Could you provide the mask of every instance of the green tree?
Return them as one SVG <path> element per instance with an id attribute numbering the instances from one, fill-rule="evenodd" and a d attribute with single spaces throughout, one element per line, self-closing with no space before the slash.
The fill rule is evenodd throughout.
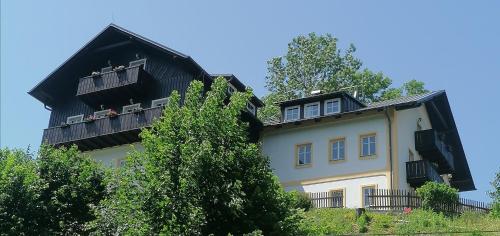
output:
<path id="1" fill-rule="evenodd" d="M 27 152 L 16 150 L 0 149 L 0 230 L 1 234 L 12 235 L 35 235 L 40 232 L 44 232 L 44 225 L 40 223 L 39 219 L 43 217 L 42 208 L 39 197 L 41 190 L 44 186 L 38 175 L 35 162 Z"/>
<path id="2" fill-rule="evenodd" d="M 92 206 L 97 205 L 101 200 L 105 198 L 105 175 L 104 170 L 101 165 L 77 150 L 76 146 L 69 148 L 61 148 L 57 149 L 43 144 L 38 154 L 37 163 L 38 161 L 39 175 L 45 186 L 40 193 L 40 199 L 44 208 L 44 216 L 40 221 L 49 228 L 46 230 L 52 234 L 81 234 L 86 233 L 84 226 L 88 222 L 94 219 L 95 217 L 92 211 Z"/>
<path id="3" fill-rule="evenodd" d="M 267 121 L 279 118 L 279 109 L 275 103 L 280 101 L 297 98 L 308 95 L 314 90 L 321 90 L 325 92 L 344 90 L 352 93 L 356 90 L 360 100 L 367 103 L 380 100 L 383 93 L 388 89 L 392 82 L 387 76 L 380 72 L 373 72 L 368 69 L 362 69 L 362 62 L 354 55 L 356 48 L 352 44 L 345 50 L 339 49 L 337 45 L 337 39 L 329 34 L 319 36 L 314 33 L 311 33 L 306 36 L 301 35 L 293 39 L 288 45 L 288 50 L 286 55 L 273 58 L 267 62 L 268 67 L 268 71 L 266 79 L 266 87 L 270 93 L 262 99 L 266 105 L 259 113 L 262 120 Z M 415 85 L 420 85 L 418 81 L 409 83 L 409 91 L 414 92 L 418 92 L 418 86 L 413 90 Z M 389 94 L 393 97 L 402 95 L 396 90 L 391 90 Z"/>
<path id="4" fill-rule="evenodd" d="M 405 83 L 404 83 L 402 87 L 398 88 L 390 88 L 384 91 L 381 96 L 379 100 L 386 100 L 393 99 L 405 96 L 409 96 L 421 94 L 429 92 L 425 87 L 425 86 L 424 82 L 419 81 L 415 80 L 411 80 Z"/>
<path id="5" fill-rule="evenodd" d="M 295 211 L 289 207 L 292 200 L 284 191 L 270 169 L 268 159 L 262 156 L 257 145 L 248 141 L 247 124 L 241 121 L 240 116 L 252 94 L 235 92 L 227 101 L 227 82 L 222 78 L 217 78 L 209 91 L 203 96 L 203 84 L 198 81 L 192 82 L 187 92 L 183 106 L 180 105 L 180 97 L 177 92 L 173 92 L 161 118 L 155 122 L 150 129 L 143 130 L 141 135 L 144 151 L 128 157 L 123 171 L 119 175 L 120 183 L 108 202 L 106 200 L 98 211 L 100 215 L 93 226 L 104 225 L 109 226 L 103 234 L 120 232 L 131 234 L 140 231 L 148 234 L 201 235 L 213 234 L 217 235 L 240 234 L 262 231 L 266 235 L 291 233 L 298 218 L 294 215 Z M 127 226 L 122 224 L 128 222 L 126 215 L 134 211 L 139 213 L 140 219 Z M 132 187 L 137 189 L 130 192 L 123 191 Z M 138 231 L 137 226 L 145 222 Z M 140 175 L 131 173 L 138 170 Z M 119 223 L 111 222 L 117 218 Z M 119 225 L 124 226 L 118 230 Z"/>
<path id="6" fill-rule="evenodd" d="M 500 218 L 500 169 L 499 169 L 496 174 L 494 179 L 491 183 L 491 185 L 493 189 L 490 191 L 488 193 L 492 199 L 492 208 L 491 215 L 497 218 Z"/>

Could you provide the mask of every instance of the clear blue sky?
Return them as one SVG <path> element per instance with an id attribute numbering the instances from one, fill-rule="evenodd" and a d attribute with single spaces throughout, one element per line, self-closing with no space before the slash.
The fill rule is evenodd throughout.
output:
<path id="1" fill-rule="evenodd" d="M 232 73 L 254 89 L 257 95 L 261 96 L 265 94 L 266 59 L 286 53 L 288 43 L 294 36 L 315 32 L 320 34 L 329 33 L 339 38 L 342 48 L 353 42 L 358 49 L 357 56 L 363 60 L 364 66 L 375 71 L 382 71 L 393 79 L 395 85 L 399 86 L 406 80 L 417 79 L 425 82 L 430 90 L 446 89 L 469 163 L 478 191 L 464 192 L 463 196 L 484 201 L 489 200 L 485 193 L 490 187 L 489 183 L 500 166 L 499 142 L 500 126 L 500 2 L 486 1 L 471 1 L 467 3 L 455 1 L 422 1 L 404 4 L 400 1 L 250 1 L 244 3 L 233 1 L 114 1 L 38 1 L 7 0 L 1 2 L 1 147 L 25 148 L 29 145 L 35 149 L 41 142 L 42 130 L 48 126 L 49 113 L 40 102 L 29 96 L 27 92 L 107 25 L 111 22 L 191 56 L 210 73 Z"/>

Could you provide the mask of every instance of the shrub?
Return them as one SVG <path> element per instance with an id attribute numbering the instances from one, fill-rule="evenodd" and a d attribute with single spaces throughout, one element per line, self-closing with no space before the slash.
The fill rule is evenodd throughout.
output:
<path id="1" fill-rule="evenodd" d="M 403 216 L 401 220 L 402 224 L 397 225 L 396 229 L 396 233 L 401 234 L 429 233 L 432 232 L 448 232 L 450 228 L 448 222 L 449 220 L 441 213 L 437 213 L 432 211 L 420 210 L 416 209 L 409 214 Z"/>
<path id="2" fill-rule="evenodd" d="M 499 202 L 495 202 L 492 204 L 492 208 L 490 214 L 490 216 L 494 218 L 499 218 L 500 220 L 500 200 Z"/>
<path id="3" fill-rule="evenodd" d="M 431 210 L 437 212 L 446 212 L 447 207 L 450 207 L 457 203 L 459 198 L 458 190 L 451 187 L 445 184 L 441 183 L 431 182 L 427 182 L 416 190 L 417 194 L 421 197 L 422 201 L 422 206 L 424 209 Z"/>
<path id="4" fill-rule="evenodd" d="M 358 229 L 360 233 L 366 233 L 368 230 L 368 225 L 370 221 L 370 219 L 366 213 L 364 211 L 358 218 L 356 221 L 358 226 Z"/>
<path id="5" fill-rule="evenodd" d="M 302 209 L 305 211 L 307 211 L 314 207 L 313 206 L 312 202 L 308 195 L 304 192 L 302 192 L 294 190 L 289 192 L 288 193 L 291 199 L 291 207 L 297 209 Z"/>

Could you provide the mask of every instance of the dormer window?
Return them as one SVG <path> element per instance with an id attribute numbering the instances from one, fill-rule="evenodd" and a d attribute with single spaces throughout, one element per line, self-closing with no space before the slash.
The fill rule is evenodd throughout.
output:
<path id="1" fill-rule="evenodd" d="M 314 102 L 316 103 L 310 103 L 305 105 L 305 110 L 304 108 L 305 113 L 304 114 L 305 118 L 309 118 L 316 117 L 320 115 L 320 103 L 318 102 Z"/>
<path id="2" fill-rule="evenodd" d="M 157 99 L 152 101 L 152 103 L 151 107 L 153 108 L 158 107 L 162 107 L 167 105 L 168 103 L 168 98 L 160 98 L 162 99 Z"/>
<path id="3" fill-rule="evenodd" d="M 125 106 L 123 106 L 123 110 L 122 113 L 131 113 L 135 111 L 140 109 L 141 107 L 140 108 L 140 103 L 138 103 L 134 104 Z"/>
<path id="4" fill-rule="evenodd" d="M 285 108 L 285 121 L 289 121 L 298 120 L 300 119 L 300 106 L 296 105 L 298 106 L 293 106 Z"/>
<path id="5" fill-rule="evenodd" d="M 237 91 L 237 89 L 230 83 L 228 83 L 227 91 L 230 95 Z"/>
<path id="6" fill-rule="evenodd" d="M 248 102 L 247 105 L 247 110 L 254 115 L 256 115 L 256 109 L 255 105 L 254 105 L 250 102 Z"/>
<path id="7" fill-rule="evenodd" d="M 67 121 L 66 124 L 70 124 L 79 123 L 83 121 L 83 119 L 84 115 L 83 114 L 75 116 L 67 117 Z"/>
<path id="8" fill-rule="evenodd" d="M 325 100 L 324 104 L 325 114 L 325 115 L 339 113 L 341 112 L 341 107 L 340 98 L 335 98 L 337 99 L 333 99 Z"/>

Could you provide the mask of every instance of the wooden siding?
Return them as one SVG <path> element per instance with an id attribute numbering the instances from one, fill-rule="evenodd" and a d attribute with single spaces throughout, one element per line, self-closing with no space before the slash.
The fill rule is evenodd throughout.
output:
<path id="1" fill-rule="evenodd" d="M 454 160 L 453 155 L 450 151 L 449 145 L 448 145 L 443 141 L 439 138 L 439 133 L 432 129 L 415 131 L 415 148 L 423 157 L 425 159 L 429 160 L 438 164 L 438 172 L 441 174 L 450 173 L 454 173 Z"/>
<path id="2" fill-rule="evenodd" d="M 138 83 L 139 81 L 139 73 L 142 67 L 138 66 L 129 67 L 121 71 L 114 71 L 103 73 L 99 75 L 80 78 L 76 95 L 78 96 L 86 94 L 90 94 L 104 90 L 111 89 L 128 85 Z"/>
<path id="3" fill-rule="evenodd" d="M 115 117 L 107 117 L 88 122 L 75 123 L 70 125 L 53 127 L 45 129 L 43 135 L 43 142 L 57 146 L 74 144 L 78 145 L 80 150 L 86 150 L 129 143 L 138 140 L 137 135 L 140 129 L 151 125 L 154 119 L 160 117 L 162 113 L 162 107 L 145 109 L 139 112 L 133 113 L 120 114 Z"/>
<path id="4" fill-rule="evenodd" d="M 133 101 L 140 103 L 144 109 L 151 106 L 151 101 L 156 99 L 170 96 L 172 91 L 177 90 L 181 94 L 181 98 L 184 98 L 184 95 L 191 81 L 195 79 L 194 74 L 182 67 L 182 62 L 178 62 L 173 59 L 155 56 L 149 56 L 144 70 L 151 76 L 152 84 L 142 96 L 135 97 Z M 53 105 L 49 123 L 49 127 L 57 126 L 66 121 L 66 117 L 82 114 L 88 116 L 99 109 L 89 106 L 75 95 L 78 88 L 78 79 L 75 80 L 74 92 L 63 99 L 59 99 L 57 104 Z M 117 111 L 121 111 L 122 106 L 129 104 L 110 99 L 101 102 L 107 107 Z"/>

